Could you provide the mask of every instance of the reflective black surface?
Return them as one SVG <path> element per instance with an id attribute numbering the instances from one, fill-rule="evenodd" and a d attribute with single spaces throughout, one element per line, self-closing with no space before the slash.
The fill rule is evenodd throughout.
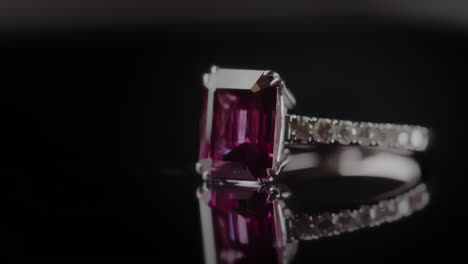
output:
<path id="1" fill-rule="evenodd" d="M 197 196 L 199 201 L 205 263 L 292 263 L 298 252 L 298 243 L 309 243 L 313 241 L 327 239 L 331 237 L 344 236 L 368 228 L 374 228 L 407 218 L 425 208 L 430 200 L 430 196 L 424 184 L 419 184 L 390 198 L 382 198 L 377 202 L 368 201 L 349 207 L 349 200 L 343 200 L 342 208 L 332 207 L 325 208 L 322 206 L 326 199 L 316 199 L 307 195 L 320 187 L 333 191 L 320 180 L 315 180 L 312 185 L 301 182 L 295 185 L 307 185 L 312 190 L 292 188 L 292 185 L 281 185 L 277 184 L 259 187 L 205 183 L 197 189 Z M 335 181 L 334 187 L 339 188 L 340 184 L 356 191 L 359 185 L 352 179 L 342 178 L 346 181 Z M 360 182 L 368 181 L 366 188 L 371 186 L 370 182 L 377 180 L 376 178 L 364 177 Z M 395 183 L 391 184 L 380 184 L 380 188 L 384 186 L 389 187 Z"/>
<path id="2" fill-rule="evenodd" d="M 424 161 L 423 176 L 428 182 L 432 200 L 427 210 L 399 222 L 338 237 L 300 244 L 295 263 L 308 263 L 320 256 L 389 256 L 415 254 L 422 258 L 440 254 L 461 254 L 465 246 L 453 239 L 454 233 L 462 238 L 467 234 L 463 226 L 467 219 L 462 212 L 466 201 L 464 110 L 466 106 L 463 91 L 467 85 L 468 40 L 464 29 L 376 20 L 359 23 L 314 21 L 286 24 L 173 25 L 118 29 L 112 27 L 90 30 L 64 30 L 3 32 L 0 38 L 0 51 L 3 67 L 1 78 L 3 149 L 1 185 L 6 198 L 2 207 L 2 238 L 8 245 L 2 250 L 11 255 L 149 255 L 155 262 L 164 257 L 181 262 L 204 263 L 198 207 L 195 191 L 202 179 L 193 171 L 198 149 L 198 123 L 201 107 L 201 73 L 207 71 L 211 63 L 227 67 L 270 68 L 281 73 L 299 100 L 296 113 L 347 119 L 413 123 L 430 126 L 436 130 L 435 144 L 428 153 L 421 156 Z"/>

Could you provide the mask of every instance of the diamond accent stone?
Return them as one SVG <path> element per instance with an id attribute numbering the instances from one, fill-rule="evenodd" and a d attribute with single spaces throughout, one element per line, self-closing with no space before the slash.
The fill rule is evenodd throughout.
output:
<path id="1" fill-rule="evenodd" d="M 311 123 L 309 118 L 301 117 L 303 118 L 294 118 L 291 122 L 291 135 L 293 139 L 295 142 L 306 143 L 310 142 L 312 139 L 312 127 L 313 129 L 312 123 Z"/>
<path id="2" fill-rule="evenodd" d="M 374 127 L 372 123 L 362 123 L 359 128 L 358 135 L 358 143 L 362 145 L 367 146 L 374 144 L 375 144 L 375 134 Z"/>
<path id="3" fill-rule="evenodd" d="M 379 124 L 375 130 L 375 141 L 377 145 L 384 147 L 393 147 L 395 144 L 395 134 L 394 130 L 393 125 L 389 124 Z"/>
<path id="4" fill-rule="evenodd" d="M 338 125 L 336 126 L 335 127 L 334 134 L 335 140 L 339 143 L 344 145 L 348 145 L 353 142 L 354 139 L 356 135 L 356 129 L 353 127 L 353 123 L 350 121 L 340 121 Z"/>
<path id="5" fill-rule="evenodd" d="M 344 145 L 356 144 L 364 146 L 375 146 L 391 148 L 398 148 L 406 150 L 411 150 L 422 151 L 427 148 L 429 140 L 429 134 L 426 128 L 415 126 L 361 122 L 354 122 L 346 120 L 322 119 L 311 117 L 292 115 L 286 115 L 285 129 L 286 131 L 284 138 L 285 143 L 293 143 L 307 144 L 322 143 L 326 144 L 333 143 Z"/>
<path id="6" fill-rule="evenodd" d="M 397 144 L 399 147 L 407 149 L 410 145 L 410 134 L 409 127 L 407 126 L 398 126 L 397 129 L 397 137 L 396 135 Z"/>
<path id="7" fill-rule="evenodd" d="M 313 136 L 315 141 L 322 143 L 330 143 L 332 140 L 333 136 L 332 121 L 329 119 L 320 119 L 314 124 L 313 131 Z"/>
<path id="8" fill-rule="evenodd" d="M 416 127 L 412 129 L 410 136 L 410 142 L 412 147 L 416 149 L 421 149 L 421 150 L 426 148 L 428 144 L 428 138 L 429 138 L 428 134 L 428 130 L 424 128 L 420 127 Z"/>

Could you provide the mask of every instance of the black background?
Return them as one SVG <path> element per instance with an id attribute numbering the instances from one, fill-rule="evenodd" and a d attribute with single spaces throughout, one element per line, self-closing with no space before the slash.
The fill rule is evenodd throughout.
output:
<path id="1" fill-rule="evenodd" d="M 454 233 L 461 237 L 466 235 L 464 210 L 466 202 L 464 160 L 465 90 L 467 86 L 468 37 L 463 27 L 375 18 L 305 19 L 287 22 L 169 24 L 119 27 L 109 26 L 5 31 L 0 38 L 2 129 L 2 150 L 1 183 L 6 199 L 2 207 L 1 236 L 8 245 L 1 250 L 12 255 L 150 255 L 155 262 L 165 256 L 174 261 L 203 263 L 200 227 L 195 189 L 202 181 L 194 171 L 198 148 L 198 124 L 201 108 L 201 76 L 212 64 L 236 68 L 273 69 L 281 74 L 298 99 L 297 113 L 336 118 L 422 124 L 434 128 L 436 142 L 426 156 L 427 166 L 424 172 L 432 192 L 432 203 L 427 210 L 400 222 L 339 237 L 301 244 L 297 263 L 308 263 L 318 256 L 357 256 L 417 254 L 421 257 L 443 254 L 457 255 L 465 248 L 452 237 Z"/>

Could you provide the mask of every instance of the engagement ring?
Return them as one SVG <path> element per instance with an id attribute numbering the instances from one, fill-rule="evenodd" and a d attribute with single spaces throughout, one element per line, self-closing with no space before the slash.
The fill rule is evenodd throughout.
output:
<path id="1" fill-rule="evenodd" d="M 416 151 L 423 151 L 427 148 L 429 140 L 429 132 L 427 128 L 415 125 L 406 125 L 371 122 L 358 122 L 289 114 L 287 113 L 295 106 L 296 101 L 291 91 L 287 88 L 283 79 L 276 72 L 256 70 L 226 69 L 213 66 L 210 73 L 203 75 L 204 93 L 203 113 L 201 119 L 201 128 L 199 158 L 197 165 L 197 171 L 202 174 L 204 179 L 265 183 L 273 180 L 280 175 L 283 168 L 288 165 L 290 149 L 316 148 L 322 145 L 355 146 L 400 151 L 404 153 Z M 227 167 L 242 168 L 243 173 L 237 173 L 235 169 L 229 174 L 211 173 Z M 215 175 L 230 175 L 226 179 L 220 176 Z"/>

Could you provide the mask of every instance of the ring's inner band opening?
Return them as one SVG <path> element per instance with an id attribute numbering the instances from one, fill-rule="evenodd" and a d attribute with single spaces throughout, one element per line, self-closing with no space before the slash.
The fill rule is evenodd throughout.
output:
<path id="1" fill-rule="evenodd" d="M 275 183 L 285 185 L 293 192 L 292 205 L 294 207 L 294 200 L 300 201 L 301 206 L 319 210 L 324 208 L 331 209 L 331 207 L 344 208 L 352 207 L 364 204 L 371 204 L 383 199 L 389 199 L 413 187 L 421 181 L 421 169 L 414 156 L 397 154 L 397 153 L 374 149 L 367 149 L 356 147 L 326 147 L 314 151 L 296 150 L 291 150 L 288 155 L 288 163 Z"/>

